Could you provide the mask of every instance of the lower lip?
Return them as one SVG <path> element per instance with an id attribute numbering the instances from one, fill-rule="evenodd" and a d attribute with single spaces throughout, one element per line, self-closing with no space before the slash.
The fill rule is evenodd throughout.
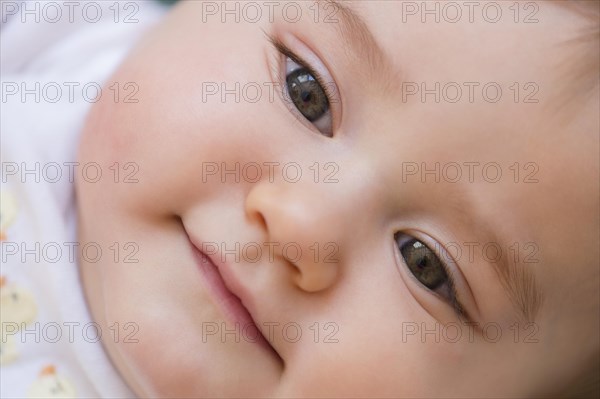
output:
<path id="1" fill-rule="evenodd" d="M 199 250 L 193 243 L 192 246 L 197 265 L 207 282 L 208 289 L 219 306 L 223 311 L 228 319 L 235 324 L 236 329 L 244 340 L 249 342 L 258 344 L 272 350 L 272 348 L 258 329 L 252 317 L 248 311 L 243 305 L 240 299 L 227 288 L 224 281 L 215 265 L 208 256 Z"/>

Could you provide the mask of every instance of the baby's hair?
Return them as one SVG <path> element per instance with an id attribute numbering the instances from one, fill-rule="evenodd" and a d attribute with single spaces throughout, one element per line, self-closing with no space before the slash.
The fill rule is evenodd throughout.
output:
<path id="1" fill-rule="evenodd" d="M 599 72 L 600 68 L 600 0 L 561 0 L 556 3 L 581 16 L 585 19 L 578 35 L 562 44 L 571 47 L 573 56 L 564 61 L 564 80 L 569 86 L 560 92 L 563 99 L 562 103 L 566 108 L 570 108 L 597 95 L 600 88 Z"/>
<path id="2" fill-rule="evenodd" d="M 573 0 L 561 2 L 564 6 L 581 15 L 588 21 L 581 31 L 580 35 L 569 41 L 569 45 L 575 45 L 579 55 L 570 64 L 575 67 L 570 69 L 571 77 L 575 90 L 571 91 L 575 96 L 582 96 L 581 100 L 586 100 L 593 96 L 597 97 L 600 87 L 600 0 Z M 600 398 L 600 349 L 596 348 L 596 350 L 591 352 L 584 367 L 574 380 L 570 382 L 560 394 L 561 398 Z M 566 98 L 571 99 L 572 95 Z"/>
<path id="3" fill-rule="evenodd" d="M 568 3 L 569 7 L 584 16 L 589 22 L 582 30 L 580 35 L 574 40 L 585 46 L 585 49 L 589 51 L 586 64 L 582 66 L 580 74 L 584 77 L 593 77 L 596 84 L 598 83 L 598 72 L 600 69 L 600 0 L 576 0 Z"/>
<path id="4" fill-rule="evenodd" d="M 178 1 L 179 0 L 157 0 L 160 2 L 167 4 L 172 4 Z"/>

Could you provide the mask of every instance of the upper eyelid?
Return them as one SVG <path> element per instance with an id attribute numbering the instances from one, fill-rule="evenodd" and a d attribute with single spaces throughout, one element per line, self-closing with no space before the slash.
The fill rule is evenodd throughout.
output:
<path id="1" fill-rule="evenodd" d="M 457 262 L 451 254 L 439 242 L 439 241 L 432 238 L 432 239 L 437 245 L 432 249 L 428 244 L 428 248 L 433 251 L 440 260 L 447 276 L 448 276 L 448 284 L 450 285 L 450 289 L 454 291 L 454 303 L 451 304 L 460 316 L 466 317 L 468 321 L 472 319 L 469 313 L 466 309 L 463 303 L 459 298 L 461 296 L 459 291 L 456 286 L 458 279 L 457 274 L 461 272 Z M 453 266 L 449 266 L 448 263 L 452 263 Z"/>
<path id="2" fill-rule="evenodd" d="M 472 298 L 473 294 L 468 284 L 469 283 L 461 283 L 460 279 L 466 282 L 466 278 L 460 267 L 458 262 L 450 252 L 441 244 L 439 240 L 433 237 L 430 237 L 432 241 L 438 244 L 432 249 L 428 246 L 439 258 L 441 260 L 447 274 L 455 288 L 456 292 L 456 300 L 461 309 L 461 313 L 469 320 L 473 320 L 472 315 L 467 310 L 464 305 L 465 302 L 459 301 L 460 292 L 461 291 L 468 291 Z M 456 285 L 458 280 L 462 289 L 459 291 Z M 448 262 L 453 265 L 449 267 Z M 459 273 L 461 277 L 456 277 Z M 473 302 L 475 306 L 477 305 Z"/>
<path id="3" fill-rule="evenodd" d="M 460 269 L 456 261 L 448 251 L 440 244 L 438 240 L 431 238 L 435 244 L 432 249 L 428 242 L 423 242 L 440 260 L 445 273 L 448 278 L 448 283 L 453 291 L 454 298 L 453 301 L 456 302 L 451 304 L 460 315 L 468 316 L 464 306 L 458 297 L 460 294 L 456 288 L 457 273 L 453 269 Z M 452 263 L 453 267 L 449 267 L 448 263 Z M 422 239 L 416 238 L 420 241 Z M 450 257 L 450 260 L 447 258 Z"/>
<path id="4" fill-rule="evenodd" d="M 296 63 L 308 67 L 307 62 L 303 60 L 298 56 L 282 42 L 277 38 L 273 36 L 268 35 L 269 40 L 271 43 L 280 53 L 285 55 L 291 59 Z"/>
<path id="5" fill-rule="evenodd" d="M 299 65 L 307 69 L 309 73 L 313 75 L 324 90 L 330 102 L 334 102 L 335 98 L 329 86 L 324 80 L 322 74 L 315 70 L 311 64 L 307 61 L 303 59 L 288 47 L 276 38 L 269 36 L 271 42 L 276 48 L 279 52 L 288 57 L 294 62 Z"/>
<path id="6" fill-rule="evenodd" d="M 305 44 L 301 40 L 294 38 L 302 47 L 306 47 L 322 67 L 325 73 L 320 73 L 314 66 L 314 64 L 304 57 L 300 56 L 297 52 L 293 50 L 280 39 L 277 36 L 264 32 L 270 43 L 282 54 L 288 57 L 296 63 L 303 66 L 313 75 L 324 90 L 331 104 L 340 104 L 338 111 L 340 122 L 342 119 L 342 95 L 336 80 L 333 75 L 330 68 L 318 53 L 312 50 Z M 333 118 L 335 123 L 335 118 Z"/>

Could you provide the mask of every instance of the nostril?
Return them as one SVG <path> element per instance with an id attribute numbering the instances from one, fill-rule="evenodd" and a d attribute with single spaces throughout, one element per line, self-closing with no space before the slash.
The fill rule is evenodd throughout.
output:
<path id="1" fill-rule="evenodd" d="M 321 264 L 309 265 L 296 265 L 300 271 L 295 276 L 295 280 L 298 287 L 307 292 L 317 292 L 325 290 L 334 285 L 338 274 L 338 268 L 332 265 L 320 263 Z"/>
<path id="2" fill-rule="evenodd" d="M 267 224 L 266 220 L 264 216 L 261 212 L 257 211 L 255 211 L 248 214 L 248 218 L 249 218 L 251 223 L 257 223 L 261 229 L 265 230 L 266 232 L 267 228 Z"/>
<path id="3" fill-rule="evenodd" d="M 252 225 L 257 225 L 263 232 L 267 232 L 267 220 L 265 216 L 265 212 L 269 211 L 273 205 L 271 197 L 269 193 L 269 188 L 260 186 L 256 187 L 253 187 L 246 200 L 244 205 L 245 209 L 246 220 Z"/>

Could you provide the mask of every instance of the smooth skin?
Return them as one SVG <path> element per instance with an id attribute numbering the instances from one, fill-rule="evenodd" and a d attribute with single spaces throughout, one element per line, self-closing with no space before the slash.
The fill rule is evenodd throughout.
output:
<path id="1" fill-rule="evenodd" d="M 458 23 L 422 21 L 419 14 L 402 23 L 403 2 L 344 2 L 368 27 L 384 56 L 378 57 L 368 49 L 358 52 L 346 40 L 352 36 L 342 23 L 324 23 L 327 3 L 318 5 L 323 12 L 316 23 L 310 2 L 302 2 L 305 17 L 297 22 L 286 21 L 277 7 L 272 24 L 266 12 L 258 22 L 222 20 L 220 14 L 204 17 L 202 1 L 178 3 L 162 24 L 148 34 L 117 71 L 110 82 L 136 82 L 138 103 L 126 103 L 105 95 L 93 108 L 80 143 L 80 162 L 98 162 L 107 177 L 94 184 L 78 179 L 79 241 L 98 243 L 106 252 L 97 264 L 81 259 L 82 279 L 91 311 L 105 332 L 116 323 L 135 323 L 137 344 L 103 334 L 105 348 L 128 384 L 141 397 L 521 397 L 554 394 L 597 361 L 599 346 L 599 106 L 597 86 L 584 96 L 570 83 L 578 68 L 569 61 L 587 59 L 582 47 L 573 41 L 589 20 L 553 2 L 539 2 L 538 24 L 515 23 L 506 2 L 505 17 L 495 24 L 486 22 L 478 11 L 472 24 L 465 15 Z M 189 245 L 188 234 L 199 241 L 217 243 L 231 249 L 253 243 L 277 242 L 273 257 L 248 251 L 224 257 L 228 270 L 242 286 L 244 304 L 265 336 L 273 323 L 272 351 L 233 335 L 205 335 L 207 322 L 236 329 L 206 285 Z M 284 44 L 338 89 L 330 106 L 331 138 L 305 119 L 278 90 L 270 97 L 267 82 L 284 82 L 287 60 L 270 42 L 268 34 Z M 397 231 L 452 254 L 449 243 L 461 243 L 462 257 L 447 264 L 466 315 L 459 316 L 448 299 L 427 289 L 410 272 L 394 238 Z M 511 296 L 494 263 L 480 250 L 489 241 L 499 245 L 508 264 L 531 274 L 538 289 L 537 306 L 523 308 Z M 441 167 L 451 162 L 494 162 L 501 166 L 502 178 L 494 184 L 483 178 L 481 165 L 470 182 L 464 165 L 461 180 L 406 174 L 408 162 L 432 169 L 437 161 Z M 407 94 L 406 90 L 425 81 L 430 89 L 438 82 L 481 82 L 471 103 L 465 85 L 461 102 Z M 208 162 L 233 168 L 236 162 L 243 166 L 253 162 L 264 166 L 260 179 L 205 174 Z M 232 96 L 207 95 L 207 82 L 232 88 L 254 82 L 264 89 L 257 102 L 254 91 Z M 493 104 L 482 97 L 481 86 L 494 81 L 504 89 L 501 100 Z M 294 184 L 292 170 L 283 178 L 283 165 L 294 162 L 301 166 L 302 178 Z M 123 183 L 126 163 L 135 163 L 137 183 Z M 537 84 L 536 103 L 524 103 L 527 81 Z M 137 244 L 136 263 L 124 262 L 128 241 Z M 303 249 L 300 260 L 281 250 L 289 242 Z M 527 162 L 536 164 L 535 182 L 524 183 Z M 303 336 L 294 343 L 295 331 L 281 328 L 292 321 L 300 326 Z M 325 262 L 328 243 L 335 243 L 335 262 Z M 117 261 L 108 248 L 116 242 L 123 249 Z M 112 179 L 115 161 L 122 172 L 118 184 Z M 461 326 L 461 340 L 451 342 L 456 333 L 447 326 Z M 464 243 L 478 243 L 470 260 Z M 516 81 L 520 86 L 519 102 L 509 87 Z M 332 162 L 337 182 L 325 183 L 332 170 Z M 267 162 L 278 162 L 270 178 Z M 514 162 L 521 173 L 515 183 Z M 422 327 L 438 332 L 422 335 Z M 315 180 L 314 163 L 321 174 Z"/>

